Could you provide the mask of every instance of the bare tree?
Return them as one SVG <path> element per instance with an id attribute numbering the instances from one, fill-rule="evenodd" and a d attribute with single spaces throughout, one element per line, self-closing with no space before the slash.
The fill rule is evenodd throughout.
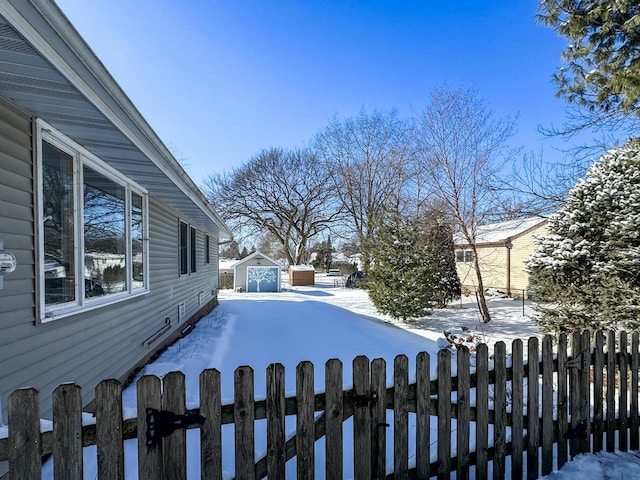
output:
<path id="1" fill-rule="evenodd" d="M 477 228 L 496 205 L 495 192 L 495 180 L 501 166 L 500 160 L 505 152 L 507 139 L 514 133 L 514 119 L 495 120 L 475 91 L 451 90 L 442 87 L 434 90 L 429 103 L 416 123 L 416 155 L 438 203 L 453 220 L 459 233 L 470 246 L 473 253 L 473 265 L 477 282 L 478 302 L 483 322 L 490 322 L 490 315 L 484 294 L 484 286 L 476 246 L 476 236 Z"/>
<path id="2" fill-rule="evenodd" d="M 384 210 L 399 209 L 403 201 L 403 190 L 409 176 L 408 170 L 412 153 L 406 123 L 400 120 L 395 111 L 387 112 L 374 111 L 371 115 L 362 111 L 358 116 L 341 121 L 336 119 L 316 137 L 314 144 L 318 156 L 323 162 L 335 186 L 335 193 L 351 223 L 351 227 L 346 233 L 354 234 L 360 244 L 367 238 L 376 220 Z M 364 258 L 363 262 L 365 269 L 368 262 Z"/>
<path id="3" fill-rule="evenodd" d="M 275 148 L 261 152 L 244 165 L 229 172 L 211 176 L 206 180 L 205 189 L 211 201 L 215 203 L 222 217 L 237 231 L 243 230 L 254 235 L 262 235 L 268 232 L 280 241 L 287 261 L 291 264 L 300 264 L 307 261 L 309 241 L 332 225 L 340 215 L 340 208 L 333 199 L 332 189 L 327 187 L 327 174 L 322 165 L 308 151 L 302 150 L 291 151 Z"/>

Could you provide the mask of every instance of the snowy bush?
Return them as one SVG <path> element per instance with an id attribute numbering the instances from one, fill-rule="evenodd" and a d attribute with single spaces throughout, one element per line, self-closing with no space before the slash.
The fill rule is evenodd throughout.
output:
<path id="1" fill-rule="evenodd" d="M 586 178 L 579 181 L 569 193 L 562 208 L 548 219 L 549 234 L 537 238 L 537 248 L 528 260 L 527 266 L 531 274 L 532 294 L 543 303 L 538 309 L 538 320 L 544 330 L 557 333 L 574 331 L 619 328 L 636 331 L 640 326 L 640 142 L 633 140 L 623 147 L 611 150 L 589 169 Z"/>

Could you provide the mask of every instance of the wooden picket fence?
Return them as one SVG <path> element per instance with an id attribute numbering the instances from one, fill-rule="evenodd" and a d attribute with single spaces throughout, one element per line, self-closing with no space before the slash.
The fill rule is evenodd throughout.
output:
<path id="1" fill-rule="evenodd" d="M 97 445 L 98 479 L 124 479 L 124 440 L 138 438 L 138 476 L 142 479 L 188 479 L 186 463 L 186 428 L 200 429 L 201 479 L 222 479 L 222 425 L 234 424 L 235 479 L 285 478 L 285 462 L 295 456 L 298 479 L 313 479 L 315 470 L 314 443 L 324 437 L 326 447 L 324 477 L 331 480 L 343 479 L 345 441 L 353 441 L 353 477 L 357 480 L 392 478 L 449 479 L 452 471 L 458 478 L 504 478 L 507 457 L 512 478 L 535 479 L 561 467 L 577 453 L 640 449 L 640 428 L 638 412 L 638 376 L 640 355 L 638 334 L 633 334 L 630 346 L 626 333 L 599 332 L 591 338 L 587 332 L 572 335 L 569 349 L 567 336 L 559 336 L 556 346 L 547 335 L 540 350 L 539 338 L 529 338 L 525 358 L 522 340 L 514 340 L 509 357 L 504 342 L 496 343 L 491 361 L 485 344 L 472 353 L 465 347 L 453 353 L 442 349 L 437 356 L 437 378 L 431 379 L 429 353 L 420 353 L 415 360 L 415 381 L 410 382 L 409 359 L 402 354 L 394 359 L 393 379 L 388 379 L 385 360 L 359 356 L 353 360 L 353 389 L 343 390 L 343 363 L 335 358 L 325 364 L 325 393 L 314 394 L 314 364 L 302 361 L 296 369 L 296 396 L 285 397 L 284 366 L 274 363 L 267 368 L 267 399 L 254 399 L 254 370 L 241 366 L 234 372 L 234 403 L 222 406 L 220 372 L 207 369 L 200 374 L 200 408 L 191 411 L 185 408 L 185 381 L 183 373 L 173 372 L 162 379 L 145 375 L 137 383 L 137 418 L 122 420 L 122 385 L 111 379 L 98 384 L 95 394 L 95 425 L 82 425 L 80 387 L 72 384 L 61 385 L 53 393 L 53 431 L 40 432 L 38 392 L 33 389 L 15 390 L 8 400 L 9 437 L 0 440 L 0 461 L 8 461 L 10 479 L 40 478 L 42 458 L 54 455 L 54 478 L 83 478 L 82 446 Z M 255 421 L 266 418 L 267 448 L 264 458 L 255 458 Z M 296 433 L 287 438 L 285 416 L 296 416 Z M 352 417 L 353 439 L 343 439 L 343 422 Z M 415 426 L 415 452 L 409 450 L 409 419 Z M 387 435 L 387 410 L 393 411 L 393 434 Z M 386 458 L 386 442 L 393 442 L 393 461 Z M 471 425 L 475 425 L 475 451 L 470 450 Z M 437 417 L 437 435 L 431 436 L 431 417 Z M 456 361 L 457 375 L 452 377 L 452 358 Z M 435 441 L 438 453 L 432 457 L 430 451 Z M 387 464 L 393 464 L 393 474 L 387 471 Z M 451 454 L 454 441 L 456 456 Z"/>

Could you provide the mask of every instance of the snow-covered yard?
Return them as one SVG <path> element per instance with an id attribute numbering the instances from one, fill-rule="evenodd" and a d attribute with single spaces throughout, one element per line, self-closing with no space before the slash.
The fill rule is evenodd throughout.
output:
<path id="1" fill-rule="evenodd" d="M 171 371 L 180 370 L 186 375 L 187 407 L 198 406 L 198 375 L 205 368 L 216 368 L 221 372 L 223 403 L 233 403 L 233 371 L 239 365 L 251 365 L 255 372 L 255 392 L 257 397 L 264 397 L 266 391 L 265 370 L 270 363 L 279 362 L 285 366 L 287 394 L 295 393 L 295 367 L 302 359 L 314 362 L 316 391 L 324 388 L 324 363 L 331 358 L 339 358 L 343 361 L 345 386 L 350 386 L 351 360 L 362 353 L 371 359 L 381 357 L 386 359 L 389 370 L 396 355 L 405 354 L 409 357 L 412 377 L 416 354 L 424 350 L 435 356 L 443 330 L 462 333 L 462 326 L 474 331 L 490 345 L 503 339 L 509 346 L 513 339 L 539 335 L 538 329 L 523 313 L 522 301 L 498 298 L 489 300 L 494 320 L 480 329 L 479 319 L 471 298 L 464 298 L 444 311 L 437 311 L 429 317 L 405 324 L 382 316 L 373 308 L 365 291 L 346 289 L 334 286 L 334 277 L 317 276 L 315 286 L 301 287 L 286 286 L 281 293 L 239 293 L 228 291 L 220 291 L 220 306 L 200 321 L 190 334 L 173 345 L 154 362 L 146 366 L 141 373 L 162 376 Z M 603 454 L 595 456 L 582 456 L 548 478 L 569 479 L 581 474 L 590 479 L 640 478 L 640 460 L 633 453 Z M 196 430 L 188 432 L 188 469 L 190 478 L 199 478 L 199 438 Z M 231 478 L 233 467 L 233 426 L 224 426 L 223 431 L 223 466 L 226 477 Z M 126 441 L 126 478 L 137 478 L 136 441 Z M 95 447 L 85 448 L 85 478 L 95 478 Z M 130 386 L 124 393 L 125 416 L 135 417 L 135 386 Z M 258 454 L 266 448 L 265 421 L 256 422 L 256 447 Z M 323 478 L 323 442 L 316 442 L 317 477 Z M 287 463 L 288 475 L 295 478 L 295 459 Z M 52 467 L 49 461 L 43 471 L 43 478 L 52 478 Z M 349 462 L 345 459 L 345 478 L 350 478 Z M 291 433 L 296 425 L 288 418 L 287 428 Z M 350 422 L 345 422 L 345 436 L 350 435 Z M 345 456 L 351 455 L 348 449 L 349 442 L 345 440 Z M 525 314 L 531 313 L 529 306 L 525 305 Z M 387 459 L 393 458 L 390 448 Z"/>

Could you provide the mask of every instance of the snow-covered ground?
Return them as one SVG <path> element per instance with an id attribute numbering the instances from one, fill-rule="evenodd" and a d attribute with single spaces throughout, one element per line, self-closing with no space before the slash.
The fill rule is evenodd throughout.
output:
<path id="1" fill-rule="evenodd" d="M 475 332 L 490 346 L 501 340 L 509 345 L 514 338 L 525 339 L 540 332 L 526 315 L 531 313 L 530 307 L 519 300 L 492 298 L 489 303 L 493 316 L 491 324 L 481 326 L 472 298 L 464 298 L 446 310 L 436 311 L 429 317 L 405 324 L 380 315 L 371 304 L 365 291 L 345 289 L 335 285 L 335 277 L 317 275 L 315 286 L 293 287 L 286 285 L 282 292 L 275 294 L 220 292 L 220 306 L 200 321 L 190 334 L 170 347 L 153 363 L 145 367 L 141 373 L 162 376 L 171 371 L 181 370 L 186 377 L 188 407 L 198 406 L 198 375 L 204 368 L 216 368 L 221 372 L 223 403 L 231 403 L 233 396 L 233 371 L 239 365 L 249 365 L 254 368 L 256 397 L 264 397 L 266 391 L 265 370 L 270 363 L 279 362 L 285 366 L 287 394 L 295 393 L 295 367 L 302 360 L 312 361 L 315 366 L 316 389 L 322 392 L 324 381 L 324 363 L 331 358 L 340 358 L 344 365 L 345 387 L 349 388 L 351 376 L 351 360 L 362 353 L 372 359 L 381 357 L 386 359 L 390 374 L 394 356 L 407 354 L 413 367 L 417 353 L 425 350 L 435 356 L 443 330 L 462 334 L 462 326 Z M 581 477 L 597 480 L 607 480 L 640 478 L 640 459 L 633 453 L 582 455 L 548 478 L 559 480 Z M 188 478 L 199 478 L 199 439 L 197 430 L 189 430 L 188 435 Z M 233 426 L 224 426 L 223 431 L 223 466 L 226 478 L 231 478 L 233 467 Z M 126 478 L 137 478 L 136 441 L 126 441 Z M 85 479 L 96 478 L 95 447 L 85 448 Z M 123 397 L 126 417 L 135 416 L 135 385 L 125 389 Z M 259 458 L 266 448 L 266 428 L 264 420 L 256 423 L 256 447 Z M 323 478 L 323 442 L 316 442 L 317 478 Z M 345 441 L 345 478 L 350 478 L 349 444 Z M 295 478 L 295 459 L 287 463 L 288 477 Z M 43 478 L 52 478 L 52 466 L 50 460 L 43 469 Z M 287 428 L 291 433 L 295 427 L 291 418 L 287 420 Z M 351 422 L 345 422 L 345 436 L 350 435 Z M 389 441 L 387 458 L 393 458 Z M 437 438 L 433 421 L 433 438 Z"/>

